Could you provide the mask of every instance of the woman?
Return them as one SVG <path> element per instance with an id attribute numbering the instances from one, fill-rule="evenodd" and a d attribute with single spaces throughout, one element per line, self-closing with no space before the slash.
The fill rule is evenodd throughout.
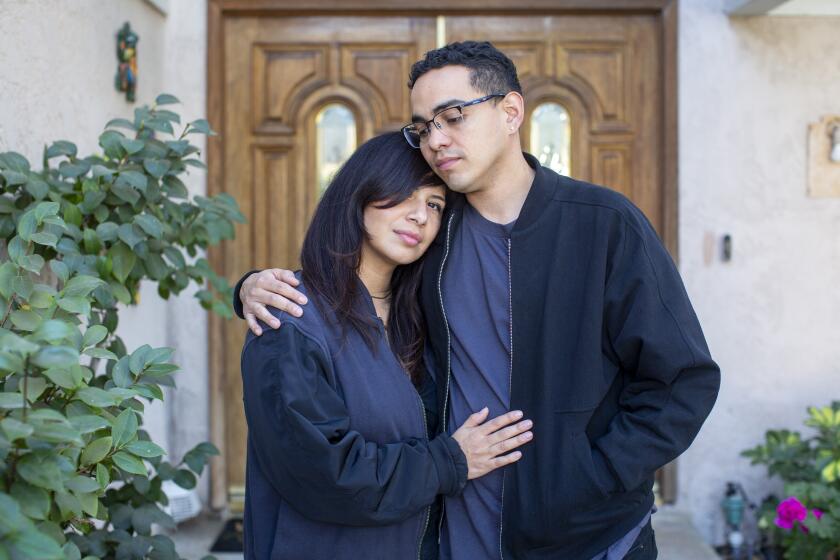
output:
<path id="1" fill-rule="evenodd" d="M 532 437 L 518 410 L 484 423 L 487 409 L 475 414 L 451 436 L 435 434 L 434 392 L 423 358 L 423 320 L 416 296 L 422 263 L 420 259 L 439 230 L 446 201 L 446 189 L 416 150 L 411 149 L 397 132 L 376 137 L 359 148 L 337 174 L 319 204 L 305 238 L 301 256 L 300 288 L 314 304 L 300 319 L 275 310 L 283 325 L 277 330 L 267 328 L 262 336 L 248 335 L 242 353 L 244 404 L 249 429 L 245 505 L 245 551 L 247 559 L 393 559 L 435 557 L 437 523 L 430 523 L 431 507 L 438 495 L 456 495 L 470 479 L 520 459 L 520 452 L 507 453 Z"/>

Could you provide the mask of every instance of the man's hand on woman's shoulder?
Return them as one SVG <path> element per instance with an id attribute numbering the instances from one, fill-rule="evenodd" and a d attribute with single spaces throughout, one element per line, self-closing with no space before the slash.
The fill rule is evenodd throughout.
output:
<path id="1" fill-rule="evenodd" d="M 299 318 L 303 313 L 301 306 L 306 304 L 308 300 L 305 295 L 295 289 L 299 285 L 299 281 L 290 270 L 276 268 L 263 270 L 250 275 L 242 283 L 238 296 L 243 306 L 243 315 L 251 331 L 258 336 L 262 335 L 262 330 L 258 323 L 258 319 L 275 330 L 280 327 L 281 322 L 268 311 L 267 306 L 274 307 Z"/>

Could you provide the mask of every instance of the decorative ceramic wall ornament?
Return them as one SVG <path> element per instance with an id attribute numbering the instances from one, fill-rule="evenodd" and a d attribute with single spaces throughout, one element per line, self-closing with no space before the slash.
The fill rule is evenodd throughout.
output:
<path id="1" fill-rule="evenodd" d="M 126 22 L 117 34 L 117 47 L 118 69 L 115 79 L 115 85 L 117 90 L 126 93 L 126 100 L 130 102 L 134 102 L 137 82 L 137 44 L 139 40 L 138 35 L 131 30 L 130 24 Z"/>

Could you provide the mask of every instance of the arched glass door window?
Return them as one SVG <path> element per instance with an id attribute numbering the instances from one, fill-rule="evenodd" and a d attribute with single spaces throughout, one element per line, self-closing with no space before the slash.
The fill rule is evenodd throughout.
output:
<path id="1" fill-rule="evenodd" d="M 530 124 L 530 149 L 532 154 L 538 158 L 541 164 L 561 174 L 570 175 L 570 152 L 571 136 L 570 121 L 568 112 L 562 105 L 552 102 L 547 102 L 539 105 L 532 113 Z"/>
<path id="2" fill-rule="evenodd" d="M 319 197 L 325 190 L 335 173 L 348 158 L 356 148 L 356 124 L 354 115 L 350 109 L 339 103 L 332 103 L 323 107 L 316 116 L 316 159 Z"/>

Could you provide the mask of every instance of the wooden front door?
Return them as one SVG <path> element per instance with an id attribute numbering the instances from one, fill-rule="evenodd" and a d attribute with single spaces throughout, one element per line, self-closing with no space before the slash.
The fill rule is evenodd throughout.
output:
<path id="1" fill-rule="evenodd" d="M 540 6 L 487 15 L 475 2 L 464 2 L 465 9 L 449 14 L 456 2 L 430 4 L 436 11 L 408 7 L 408 2 L 392 2 L 389 9 L 374 1 L 375 11 L 330 1 L 308 11 L 289 2 L 211 0 L 209 34 L 209 114 L 220 135 L 209 144 L 210 192 L 227 192 L 236 198 L 249 222 L 238 229 L 236 239 L 210 256 L 232 282 L 247 270 L 270 267 L 297 268 L 300 245 L 326 174 L 337 166 L 338 150 L 400 126 L 410 119 L 409 94 L 406 83 L 411 64 L 437 45 L 466 39 L 491 40 L 517 64 L 528 113 L 522 132 L 523 146 L 557 169 L 564 169 L 572 176 L 619 189 L 640 206 L 673 249 L 675 240 L 669 238 L 674 218 L 666 162 L 667 106 L 664 100 L 663 12 L 588 15 L 547 12 Z M 243 497 L 246 435 L 239 364 L 245 323 L 210 319 L 212 436 L 224 455 L 212 470 L 213 506 L 239 509 Z M 344 115 L 343 144 L 324 145 L 325 111 L 334 109 Z"/>

